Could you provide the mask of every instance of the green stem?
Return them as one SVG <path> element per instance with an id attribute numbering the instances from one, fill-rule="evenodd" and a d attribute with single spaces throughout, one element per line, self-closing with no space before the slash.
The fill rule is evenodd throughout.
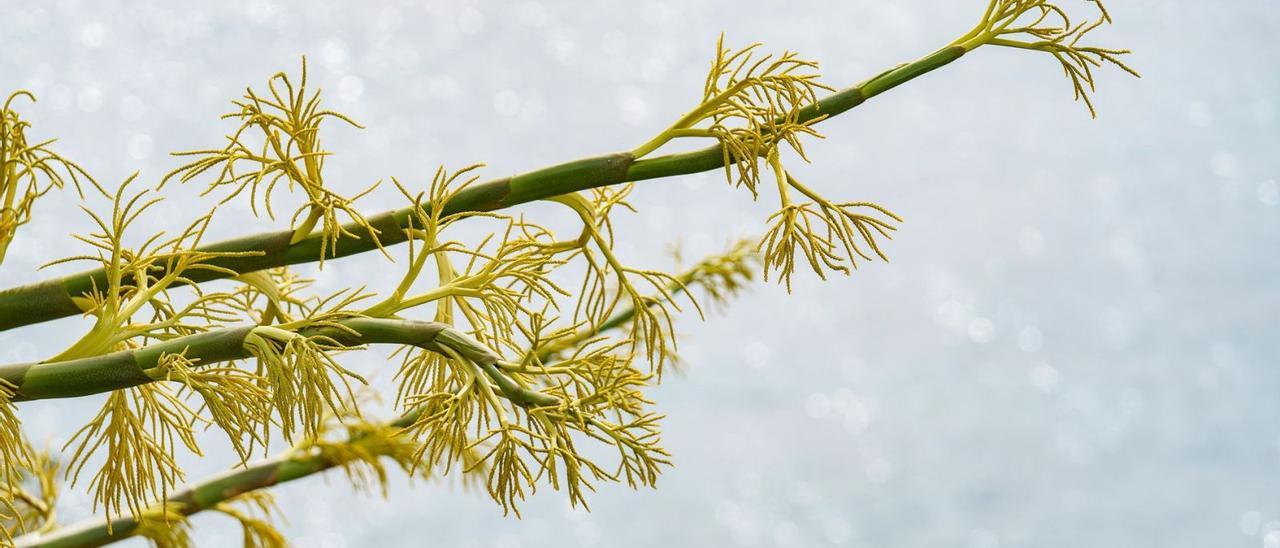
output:
<path id="1" fill-rule="evenodd" d="M 323 472 L 344 464 L 319 454 L 300 454 L 295 450 L 242 468 L 232 469 L 176 492 L 165 500 L 166 505 L 175 505 L 182 515 L 189 516 L 208 510 L 241 494 L 270 487 Z M 102 546 L 133 537 L 140 523 L 134 517 L 124 516 L 107 521 L 97 518 L 89 518 L 78 523 L 43 534 L 32 533 L 16 539 L 18 548 L 69 548 Z M 426 406 L 413 409 L 385 425 L 395 429 L 407 428 L 416 422 Z M 358 443 L 361 437 L 357 434 L 346 440 L 348 444 Z"/>
<path id="2" fill-rule="evenodd" d="M 327 460 L 321 456 L 284 454 L 252 465 L 247 468 L 228 471 L 183 489 L 166 499 L 166 503 L 176 504 L 183 515 L 194 515 L 240 494 L 269 487 L 329 470 L 341 464 Z M 102 546 L 132 537 L 139 523 L 132 517 L 119 517 L 108 523 L 93 517 L 43 536 L 29 535 L 18 539 L 17 548 L 46 547 L 50 548 Z M 431 340 L 455 348 L 459 354 L 480 364 L 482 369 L 505 392 L 523 390 L 501 373 L 491 352 L 456 331 L 441 329 Z M 577 342 L 623 326 L 634 314 L 634 308 L 627 307 L 594 329 L 574 337 Z M 367 337 L 385 339 L 398 330 L 392 320 L 365 320 L 357 329 Z M 414 408 L 387 424 L 390 428 L 405 428 L 413 425 L 424 410 L 426 406 Z M 688 283 L 692 283 L 694 268 L 679 276 L 681 283 L 667 288 L 674 294 L 686 291 Z M 359 438 L 353 437 L 346 443 L 357 443 Z M 530 401 L 525 404 L 536 405 L 543 402 Z M 534 391 L 535 396 L 547 397 Z"/>
<path id="3" fill-rule="evenodd" d="M 270 487 L 326 471 L 342 464 L 318 455 L 301 455 L 287 453 L 257 463 L 245 468 L 231 470 L 187 487 L 166 499 L 164 503 L 175 505 L 184 516 L 190 516 L 212 508 L 218 504 L 245 493 Z M 32 534 L 17 538 L 16 548 L 73 548 L 102 546 L 130 538 L 136 533 L 139 523 L 134 517 L 124 516 L 108 521 L 92 518 L 42 535 Z M 461 355 L 480 364 L 482 369 L 504 390 L 523 390 L 518 387 L 506 386 L 499 379 L 511 380 L 500 373 L 484 349 L 476 347 L 465 340 L 454 340 L 460 335 L 452 330 L 441 329 L 432 337 L 433 341 L 441 334 L 458 348 Z M 392 320 L 365 320 L 358 329 L 369 338 L 389 338 L 397 329 Z M 426 406 L 412 409 L 386 425 L 392 428 L 406 428 L 414 424 Z M 624 322 L 614 319 L 599 327 L 596 333 L 619 327 Z M 346 443 L 358 443 L 358 436 L 353 436 Z M 444 325 L 424 322 L 412 322 L 434 326 Z"/>
<path id="4" fill-rule="evenodd" d="M 491 211 L 583 190 L 629 182 L 669 177 L 716 170 L 725 166 L 725 155 L 720 145 L 695 151 L 641 159 L 628 152 L 605 155 L 573 161 L 515 176 L 473 185 L 457 194 L 445 207 L 445 214 Z M 83 311 L 72 299 L 98 288 L 107 287 L 105 270 L 96 269 L 0 292 L 0 331 L 79 314 Z M 242 274 L 275 267 L 319 261 L 325 236 L 317 232 L 294 242 L 294 230 L 284 230 L 247 236 L 203 246 L 200 250 L 218 252 L 253 252 L 254 256 L 222 257 L 211 260 L 211 264 Z M 966 52 L 962 46 L 949 46 L 916 61 L 894 68 L 855 86 L 830 95 L 800 111 L 800 122 L 824 119 L 839 115 L 890 89 L 954 61 Z M 363 237 L 342 239 L 331 250 L 333 258 L 342 257 L 378 249 L 378 244 L 391 245 L 405 242 L 413 213 L 412 207 L 370 216 L 367 221 L 377 233 L 377 242 L 358 224 L 350 223 L 344 228 Z M 223 272 L 201 270 L 184 273 L 196 283 L 230 276 Z"/>
<path id="5" fill-rule="evenodd" d="M 158 366 L 163 355 L 182 353 L 195 364 L 202 365 L 253 357 L 244 344 L 246 336 L 260 326 L 246 326 L 218 330 L 172 339 L 137 349 L 73 360 L 35 364 L 12 364 L 0 366 L 0 377 L 16 387 L 14 402 L 84 396 L 146 384 L 154 381 L 147 371 Z M 482 366 L 499 363 L 501 357 L 444 323 L 396 319 L 352 318 L 338 322 L 344 327 L 315 327 L 298 330 L 301 335 L 326 337 L 343 346 L 355 346 L 367 344 L 392 344 L 413 346 L 438 352 L 442 346 L 449 346 Z M 553 398 L 539 392 L 504 385 L 500 379 L 495 378 L 504 395 L 520 405 L 550 405 L 559 402 Z"/>
<path id="6" fill-rule="evenodd" d="M 187 516 L 202 512 L 239 495 L 309 476 L 343 464 L 318 454 L 302 455 L 287 453 L 243 468 L 234 469 L 185 488 L 166 499 L 166 503 L 176 505 L 178 511 Z M 140 523 L 133 517 L 118 517 L 108 522 L 100 518 L 90 518 L 68 527 L 56 529 L 46 534 L 32 534 L 17 538 L 16 546 L 24 548 L 61 548 L 102 546 L 134 536 Z M 413 415 L 409 414 L 391 423 L 394 428 L 411 425 Z"/>

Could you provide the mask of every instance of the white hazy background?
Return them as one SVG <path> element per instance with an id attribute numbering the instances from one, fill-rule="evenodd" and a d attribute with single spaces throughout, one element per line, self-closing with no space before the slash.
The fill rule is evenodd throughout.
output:
<path id="1" fill-rule="evenodd" d="M 829 139 L 811 144 L 812 165 L 792 164 L 798 176 L 833 197 L 880 201 L 907 219 L 888 249 L 893 263 L 868 263 L 852 277 L 817 283 L 806 273 L 789 296 L 777 285 L 759 285 L 723 313 L 682 321 L 685 371 L 655 390 L 676 464 L 652 491 L 606 486 L 591 498 L 591 513 L 569 509 L 564 494 L 543 489 L 512 519 L 481 494 L 394 478 L 389 500 L 353 493 L 339 477 L 311 478 L 276 489 L 298 546 L 869 546 L 1073 547 L 1078 546 L 1280 546 L 1280 187 L 1280 4 L 1273 0 L 1137 0 L 1112 4 L 1116 25 L 1096 33 L 1099 43 L 1133 48 L 1141 81 L 1108 69 L 1100 75 L 1097 121 L 1071 100 L 1069 84 L 1049 57 L 989 47 L 820 126 Z M 814 2 L 331 2 L 106 3 L 7 1 L 0 16 L 0 91 L 30 88 L 41 102 L 20 105 L 35 138 L 60 137 L 57 149 L 112 185 L 136 170 L 148 186 L 178 164 L 169 151 L 219 146 L 230 100 L 306 55 L 330 105 L 367 125 L 367 131 L 327 124 L 328 180 L 349 194 L 390 175 L 421 189 L 436 166 L 485 162 L 492 178 L 642 143 L 694 104 L 718 33 L 737 46 L 756 41 L 822 61 L 827 83 L 843 87 L 937 48 L 970 28 L 986 2 L 933 0 Z M 623 258 L 667 267 L 666 246 L 679 240 L 688 258 L 717 251 L 734 235 L 759 234 L 770 209 L 712 174 L 640 183 L 633 198 L 641 213 L 619 218 Z M 43 199 L 0 272 L 5 287 L 76 269 L 35 272 L 39 263 L 85 250 L 67 235 L 88 226 L 72 191 Z M 37 360 L 67 345 L 88 324 L 73 318 L 0 334 L 3 361 Z M 21 406 L 28 434 L 59 443 L 93 415 L 100 397 Z M 400 268 L 368 255 L 330 262 L 319 276 L 322 290 L 357 284 L 387 288 Z M 191 200 L 195 185 L 165 191 L 172 198 L 137 231 L 172 229 L 207 207 Z M 251 216 L 241 200 L 218 218 L 214 238 L 284 226 Z M 194 518 L 201 546 L 237 544 L 239 529 L 223 516 Z M 210 434 L 206 459 L 185 458 L 195 480 L 232 464 L 226 444 Z M 60 518 L 69 522 L 91 515 L 83 485 L 65 491 Z M 351 367 L 389 377 L 384 348 L 344 358 Z M 402 205 L 388 186 L 362 204 L 371 213 Z M 519 211 L 559 219 L 556 209 L 537 204 Z M 1063 0 L 1080 14 L 1084 1 Z"/>

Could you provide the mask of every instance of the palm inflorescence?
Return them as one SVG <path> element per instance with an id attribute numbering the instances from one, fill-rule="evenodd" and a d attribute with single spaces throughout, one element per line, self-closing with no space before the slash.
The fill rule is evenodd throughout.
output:
<path id="1" fill-rule="evenodd" d="M 360 126 L 346 115 L 326 109 L 303 65 L 297 75 L 277 74 L 233 102 L 226 140 L 210 148 L 174 153 L 183 163 L 145 190 L 134 175 L 109 190 L 78 165 L 54 152 L 50 141 L 33 141 L 17 106 L 31 94 L 18 91 L 0 109 L 0 257 L 41 196 L 69 184 L 106 208 L 83 207 L 95 230 L 75 237 L 84 251 L 50 263 L 88 262 L 92 270 L 0 292 L 0 327 L 6 329 L 81 313 L 93 321 L 87 330 L 38 363 L 0 365 L 0 540 L 21 545 L 90 546 L 138 535 L 162 546 L 191 544 L 188 516 L 207 510 L 240 522 L 246 546 L 280 546 L 286 541 L 273 525 L 278 513 L 265 487 L 336 468 L 359 487 L 384 488 L 393 468 L 417 477 L 459 476 L 513 514 L 540 487 L 563 491 L 576 506 L 602 481 L 653 487 L 672 460 L 660 441 L 662 416 L 647 393 L 677 361 L 676 315 L 725 302 L 758 276 L 790 285 L 799 265 L 822 277 L 886 257 L 884 246 L 902 219 L 880 203 L 829 199 L 797 178 L 788 165 L 807 161 L 805 142 L 820 137 L 816 125 L 985 44 L 1038 51 L 1056 58 L 1091 113 L 1095 69 L 1108 63 L 1133 72 L 1118 59 L 1125 51 L 1081 45 L 1083 37 L 1111 18 L 1099 1 L 1092 22 L 1073 23 L 1063 8 L 1043 0 L 992 0 L 977 26 L 944 48 L 841 91 L 822 82 L 816 63 L 791 52 L 767 54 L 760 44 L 734 49 L 718 40 L 701 94 L 688 112 L 634 150 L 569 162 L 515 176 L 482 182 L 483 165 L 433 169 L 431 177 L 394 178 L 348 196 L 326 178 L 322 134 L 332 126 Z M 627 200 L 640 181 L 720 169 L 731 186 L 778 204 L 755 238 L 671 273 L 635 266 L 618 249 L 614 217 L 637 210 Z M 102 406 L 63 447 L 43 451 L 27 437 L 15 411 L 24 401 L 105 394 Z M 368 252 L 403 272 L 396 286 L 380 293 L 360 286 L 322 294 L 290 266 Z M 366 379 L 343 365 L 344 354 L 377 344 L 393 348 L 394 417 L 373 417 Z M 169 234 L 137 234 L 138 220 L 153 214 L 166 184 L 202 184 L 209 210 Z M 288 229 L 209 244 L 204 236 L 231 200 L 246 200 L 254 214 L 290 216 Z M 178 455 L 197 453 L 204 429 L 227 438 L 238 460 L 222 475 L 188 484 Z M 88 492 L 105 517 L 78 524 L 60 524 L 54 515 L 61 481 Z M 541 199 L 568 209 L 576 225 L 558 232 L 511 208 Z M 360 212 L 356 200 L 378 188 L 396 193 L 403 207 L 377 215 Z M 704 149 L 658 156 L 659 149 L 674 142 L 706 142 Z"/>

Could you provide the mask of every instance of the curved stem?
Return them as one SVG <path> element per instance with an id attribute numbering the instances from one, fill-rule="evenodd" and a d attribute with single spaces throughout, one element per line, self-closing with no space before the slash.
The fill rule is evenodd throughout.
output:
<path id="1" fill-rule="evenodd" d="M 445 205 L 443 214 L 491 211 L 583 190 L 635 181 L 663 178 L 709 171 L 724 167 L 726 157 L 720 145 L 695 151 L 641 159 L 629 151 L 572 161 L 519 175 L 470 186 L 454 195 Z M 73 300 L 95 287 L 108 287 L 105 270 L 97 269 L 0 291 L 0 330 L 81 314 L 83 309 Z M 247 236 L 203 246 L 200 251 L 223 252 L 254 252 L 253 256 L 221 257 L 210 260 L 209 264 L 240 274 L 276 267 L 319 261 L 326 235 L 316 232 L 295 241 L 293 229 Z M 858 85 L 832 94 L 800 110 L 797 122 L 802 123 L 837 116 L 894 87 L 955 61 L 966 52 L 964 47 L 951 45 L 924 57 L 882 73 Z M 378 242 L 385 246 L 402 243 L 408 239 L 405 230 L 412 227 L 413 206 L 368 217 L 368 223 L 376 235 L 358 223 L 348 223 L 342 227 L 360 238 L 344 238 L 328 250 L 332 259 L 379 249 Z M 184 274 L 195 283 L 232 276 L 227 271 L 203 270 Z"/>
<path id="2" fill-rule="evenodd" d="M 315 453 L 298 455 L 291 452 L 242 468 L 237 468 L 190 486 L 170 496 L 165 502 L 174 505 L 181 514 L 188 516 L 201 512 L 241 494 L 273 486 L 321 472 L 344 464 Z M 108 521 L 101 518 L 90 518 L 68 527 L 56 529 L 46 534 L 33 533 L 16 539 L 16 546 L 24 548 L 62 548 L 102 546 L 132 537 L 138 529 L 139 521 L 130 515 Z M 411 424 L 407 415 L 391 424 L 401 427 Z"/>

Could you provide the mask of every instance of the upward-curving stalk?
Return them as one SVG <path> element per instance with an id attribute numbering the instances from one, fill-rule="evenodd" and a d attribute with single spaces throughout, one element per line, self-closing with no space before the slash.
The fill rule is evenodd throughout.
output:
<path id="1" fill-rule="evenodd" d="M 253 211 L 274 217 L 273 193 L 285 188 L 306 194 L 286 230 L 203 244 L 217 207 L 168 238 L 159 233 L 130 248 L 123 235 L 159 200 L 151 191 L 132 192 L 129 178 L 113 192 L 110 216 L 85 207 L 98 229 L 75 237 L 92 251 L 52 262 L 90 261 L 94 270 L 0 292 L 0 330 L 83 313 L 94 323 L 65 349 L 39 362 L 0 366 L 0 538 L 28 546 L 85 546 L 141 535 L 163 546 L 189 546 L 186 516 L 210 509 L 240 520 L 249 545 L 277 546 L 284 540 L 266 519 L 238 505 L 269 511 L 269 486 L 341 466 L 356 484 L 386 485 L 385 457 L 412 474 L 458 473 L 479 483 L 507 513 L 542 484 L 565 492 L 575 506 L 601 481 L 652 487 L 671 460 L 660 442 L 660 419 L 645 392 L 676 359 L 675 315 L 686 304 L 701 314 L 700 296 L 717 302 L 741 288 L 759 270 L 789 287 L 799 265 L 824 278 L 878 258 L 901 218 L 877 203 L 831 201 L 787 169 L 821 122 L 988 44 L 1044 53 L 1057 60 L 1092 114 L 1093 69 L 1119 60 L 1124 51 L 1081 45 L 1084 36 L 1111 18 L 1099 1 L 1096 21 L 1073 24 L 1063 9 L 1045 0 L 991 0 L 977 26 L 941 49 L 840 91 L 821 83 L 816 64 L 791 53 L 764 55 L 757 45 L 735 50 L 718 41 L 699 104 L 631 151 L 578 160 L 482 183 L 471 166 L 452 172 L 439 168 L 421 193 L 392 180 L 407 202 L 404 208 L 365 217 L 353 204 L 377 186 L 347 198 L 325 180 L 321 127 L 326 120 L 355 121 L 321 107 L 319 93 L 309 89 L 305 60 L 299 78 L 277 73 L 264 90 L 249 88 L 224 118 L 238 124 L 221 147 L 176 153 L 187 161 L 160 182 L 208 180 L 207 194 L 249 198 Z M 630 209 L 631 183 L 718 169 L 732 186 L 778 201 L 761 238 L 674 274 L 631 266 L 614 246 L 613 212 Z M 25 127 L 6 103 L 0 124 L 0 181 L 6 208 L 0 219 L 0 258 L 15 229 L 29 218 L 34 199 L 85 171 L 25 139 Z M 309 283 L 284 267 L 378 250 L 389 257 L 400 242 L 408 249 L 403 275 L 393 290 L 381 294 L 350 286 L 326 297 L 304 295 Z M 105 394 L 101 410 L 71 437 L 59 460 L 33 450 L 13 409 L 26 401 Z M 403 358 L 392 379 L 399 418 L 381 423 L 363 416 L 364 378 L 340 364 L 340 354 L 372 344 L 392 345 Z M 188 487 L 176 455 L 183 450 L 199 454 L 199 425 L 213 426 L 227 435 L 243 467 Z M 74 485 L 83 474 L 103 520 L 60 528 L 54 518 L 59 472 Z M 571 209 L 578 225 L 568 239 L 526 217 L 500 210 L 544 199 Z M 452 227 L 463 221 L 489 231 L 481 240 L 459 239 Z M 675 141 L 715 143 L 693 152 L 657 155 Z M 281 436 L 293 446 L 282 454 L 249 465 Z"/>

